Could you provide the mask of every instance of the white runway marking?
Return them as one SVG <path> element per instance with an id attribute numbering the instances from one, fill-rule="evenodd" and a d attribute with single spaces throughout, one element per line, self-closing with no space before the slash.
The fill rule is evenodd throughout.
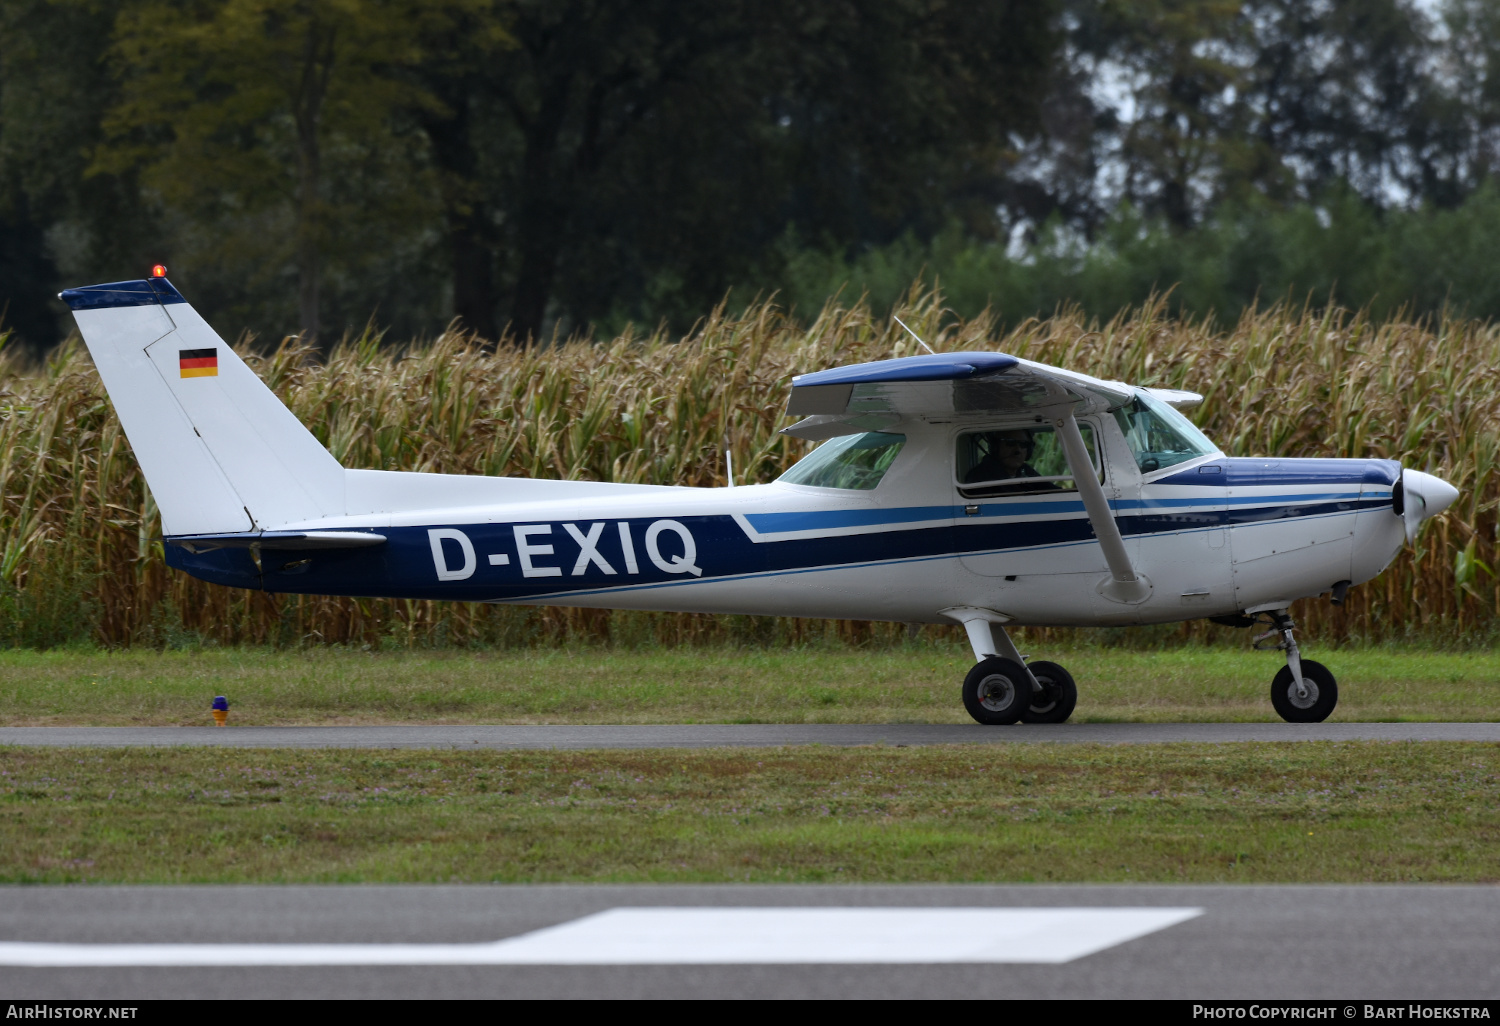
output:
<path id="1" fill-rule="evenodd" d="M 1200 916 L 1201 908 L 692 908 L 619 908 L 488 944 L 89 944 L 0 942 L 0 965 L 40 967 L 173 966 L 488 965 L 804 964 L 1065 963 Z"/>

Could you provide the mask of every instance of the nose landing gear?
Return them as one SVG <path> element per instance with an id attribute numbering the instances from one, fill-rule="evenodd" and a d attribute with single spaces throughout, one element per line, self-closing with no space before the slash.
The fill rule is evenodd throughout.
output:
<path id="1" fill-rule="evenodd" d="M 1281 650 L 1285 652 L 1287 664 L 1273 678 L 1271 693 L 1272 704 L 1277 713 L 1287 722 L 1306 723 L 1322 722 L 1331 714 L 1338 701 L 1337 683 L 1333 674 L 1321 663 L 1302 659 L 1293 632 L 1295 626 L 1286 609 L 1261 614 L 1268 618 L 1259 622 L 1271 624 L 1270 629 L 1254 638 L 1253 647 L 1259 650 Z"/>

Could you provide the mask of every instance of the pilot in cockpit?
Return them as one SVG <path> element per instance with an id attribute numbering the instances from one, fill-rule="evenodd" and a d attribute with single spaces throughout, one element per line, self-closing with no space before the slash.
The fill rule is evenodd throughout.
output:
<path id="1" fill-rule="evenodd" d="M 986 492 L 1025 492 L 1058 487 L 1054 482 L 1027 482 L 1014 479 L 1039 477 L 1039 473 L 1029 462 L 1034 454 L 1035 442 L 1031 432 L 1025 429 L 985 432 L 973 441 L 984 455 L 964 476 L 965 485 L 991 481 L 1012 480 L 1013 483 L 986 490 Z"/>

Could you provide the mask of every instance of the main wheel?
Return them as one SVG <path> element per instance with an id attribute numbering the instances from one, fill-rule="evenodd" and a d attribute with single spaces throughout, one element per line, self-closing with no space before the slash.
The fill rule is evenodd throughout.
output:
<path id="1" fill-rule="evenodd" d="M 1289 667 L 1283 666 L 1273 679 L 1271 690 L 1271 700 L 1276 712 L 1287 722 L 1306 723 L 1322 722 L 1329 716 L 1337 704 L 1338 694 L 1336 679 L 1326 667 L 1315 661 L 1303 659 L 1300 664 L 1301 672 L 1308 691 L 1305 697 L 1298 696 L 1295 682 Z"/>
<path id="2" fill-rule="evenodd" d="M 972 717 L 979 723 L 989 725 L 1008 725 L 1017 722 L 1032 698 L 1032 688 L 1025 669 L 1014 661 L 999 657 L 990 657 L 975 665 L 965 679 L 962 692 L 964 705 Z"/>
<path id="3" fill-rule="evenodd" d="M 1020 721 L 1028 723 L 1063 723 L 1068 719 L 1076 706 L 1077 696 L 1076 684 L 1068 671 L 1056 663 L 1045 661 L 1035 661 L 1027 665 L 1042 690 L 1033 696 L 1031 703 L 1021 713 Z"/>

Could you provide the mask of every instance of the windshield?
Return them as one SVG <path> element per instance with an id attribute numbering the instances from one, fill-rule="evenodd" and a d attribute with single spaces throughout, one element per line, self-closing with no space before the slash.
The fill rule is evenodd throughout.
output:
<path id="1" fill-rule="evenodd" d="M 906 435 L 880 432 L 869 432 L 831 439 L 814 450 L 784 474 L 780 480 L 790 483 L 818 487 L 869 490 L 877 486 L 906 441 Z"/>
<path id="2" fill-rule="evenodd" d="M 1137 392 L 1132 403 L 1113 411 L 1142 473 L 1149 473 L 1202 456 L 1216 454 L 1218 450 L 1188 419 L 1175 409 L 1143 392 Z"/>

